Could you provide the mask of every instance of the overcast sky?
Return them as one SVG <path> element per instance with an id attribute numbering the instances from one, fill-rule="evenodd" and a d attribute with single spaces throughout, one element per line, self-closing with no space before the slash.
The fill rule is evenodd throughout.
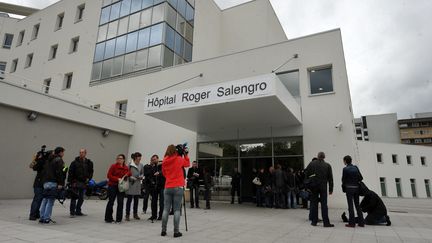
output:
<path id="1" fill-rule="evenodd" d="M 432 27 L 432 0 L 306 0 L 270 0 L 289 39 L 337 28 L 341 28 L 354 112 L 355 116 L 397 112 L 400 118 L 406 118 L 418 112 L 432 111 Z M 58 1 L 54 0 L 1 0 L 1 1 L 34 7 L 41 8 Z M 223 8 L 229 7 L 238 3 L 247 2 L 246 0 L 214 0 Z"/>

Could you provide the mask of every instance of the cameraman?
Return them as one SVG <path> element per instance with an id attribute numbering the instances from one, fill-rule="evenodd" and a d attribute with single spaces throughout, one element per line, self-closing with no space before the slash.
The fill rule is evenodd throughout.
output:
<path id="1" fill-rule="evenodd" d="M 192 166 L 188 171 L 187 176 L 187 185 L 190 190 L 190 207 L 194 209 L 194 201 L 195 203 L 196 208 L 200 208 L 199 205 L 199 184 L 203 174 L 200 167 L 199 169 L 198 167 L 198 163 L 195 161 L 193 161 Z M 195 196 L 195 201 L 194 199 Z"/>
<path id="2" fill-rule="evenodd" d="M 151 195 L 152 199 L 151 202 L 151 206 L 152 216 L 147 220 L 152 220 L 152 221 L 157 219 L 157 212 L 158 190 L 158 177 L 161 173 L 158 170 L 158 165 L 159 159 L 157 155 L 152 155 L 150 164 L 145 165 L 144 168 L 144 174 L 145 178 L 144 181 L 147 195 Z"/>
<path id="3" fill-rule="evenodd" d="M 32 170 L 37 172 L 34 182 L 33 186 L 34 190 L 34 197 L 32 201 L 29 219 L 30 220 L 34 221 L 40 218 L 40 208 L 43 198 L 43 191 L 42 172 L 45 164 L 49 158 L 49 156 L 53 156 L 53 150 L 45 152 L 45 150 L 46 146 L 44 145 L 38 153 L 34 156 L 33 160 L 29 166 Z"/>
<path id="4" fill-rule="evenodd" d="M 86 158 L 87 150 L 83 148 L 84 149 L 80 149 L 79 154 L 71 164 L 69 170 L 68 179 L 68 183 L 70 186 L 72 191 L 74 192 L 71 197 L 70 208 L 70 217 L 72 218 L 76 216 L 86 216 L 81 212 L 81 207 L 84 201 L 84 192 L 89 181 L 93 176 L 93 163 L 90 159 Z"/>
<path id="5" fill-rule="evenodd" d="M 175 238 L 183 236 L 179 229 L 180 217 L 181 205 L 183 197 L 185 181 L 183 167 L 190 167 L 190 161 L 188 155 L 188 151 L 185 145 L 178 145 L 177 148 L 173 145 L 168 145 L 162 164 L 162 170 L 165 177 L 166 178 L 164 194 L 164 209 L 162 217 L 162 227 L 161 236 L 166 236 L 166 234 L 168 219 L 170 209 L 173 207 L 174 215 L 174 236 Z"/>

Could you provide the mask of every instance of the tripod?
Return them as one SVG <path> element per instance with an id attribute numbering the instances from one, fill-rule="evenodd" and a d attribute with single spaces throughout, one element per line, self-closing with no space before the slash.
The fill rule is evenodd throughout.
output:
<path id="1" fill-rule="evenodd" d="M 184 230 L 188 231 L 187 219 L 186 208 L 185 193 L 185 189 L 183 186 L 183 193 L 184 191 L 183 196 L 183 206 L 184 210 L 185 224 L 186 229 Z"/>

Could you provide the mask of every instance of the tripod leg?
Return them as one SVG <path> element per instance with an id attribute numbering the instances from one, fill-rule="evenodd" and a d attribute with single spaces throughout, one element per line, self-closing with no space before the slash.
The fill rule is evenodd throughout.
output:
<path id="1" fill-rule="evenodd" d="M 185 194 L 185 190 L 184 189 L 183 200 L 183 206 L 184 210 L 185 222 L 186 231 L 188 231 L 187 219 L 186 210 Z"/>

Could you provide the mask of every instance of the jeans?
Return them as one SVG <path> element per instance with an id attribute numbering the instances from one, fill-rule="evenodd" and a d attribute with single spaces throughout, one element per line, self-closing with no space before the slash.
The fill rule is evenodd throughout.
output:
<path id="1" fill-rule="evenodd" d="M 158 193 L 159 193 L 159 211 L 158 218 L 162 218 L 162 216 L 164 208 L 164 189 L 160 189 Z"/>
<path id="2" fill-rule="evenodd" d="M 51 218 L 52 212 L 52 210 L 55 200 L 55 192 L 53 192 L 57 190 L 57 183 L 53 182 L 45 182 L 43 186 L 44 191 L 43 192 L 43 199 L 41 203 L 40 212 L 40 221 L 48 222 Z"/>
<path id="3" fill-rule="evenodd" d="M 284 208 L 285 206 L 285 194 L 282 189 L 278 188 L 276 189 L 275 190 L 275 207 L 278 208 Z"/>
<path id="4" fill-rule="evenodd" d="M 328 215 L 328 211 L 327 198 L 328 197 L 327 192 L 327 184 L 324 184 L 313 190 L 310 197 L 311 202 L 310 205 L 310 209 L 312 224 L 317 224 L 318 220 L 318 202 L 320 199 L 321 205 L 321 209 L 323 221 L 324 225 L 329 225 L 330 223 Z"/>
<path id="5" fill-rule="evenodd" d="M 166 232 L 167 228 L 168 218 L 171 207 L 173 207 L 174 213 L 174 233 L 178 233 L 179 231 L 181 205 L 183 197 L 183 188 L 179 187 L 174 187 L 176 188 L 165 188 L 164 193 L 164 210 L 162 216 L 162 232 Z"/>
<path id="6" fill-rule="evenodd" d="M 195 201 L 195 205 L 198 209 L 199 205 L 199 185 L 192 185 L 194 186 L 190 187 L 190 203 L 191 207 L 194 207 L 194 203 Z"/>
<path id="7" fill-rule="evenodd" d="M 130 216 L 130 212 L 132 201 L 133 199 L 133 214 L 136 215 L 138 214 L 138 207 L 139 199 L 139 195 L 127 195 L 126 210 L 126 215 Z"/>
<path id="8" fill-rule="evenodd" d="M 109 186 L 108 189 L 108 202 L 106 207 L 105 216 L 105 221 L 108 222 L 112 222 L 113 220 L 113 215 L 112 217 L 113 211 L 114 201 L 117 199 L 116 222 L 122 222 L 124 198 L 125 194 L 124 192 L 119 192 L 118 187 L 117 185 L 114 186 Z"/>
<path id="9" fill-rule="evenodd" d="M 347 191 L 346 196 L 348 205 L 349 217 L 349 224 L 351 225 L 355 225 L 356 221 L 354 214 L 354 207 L 355 207 L 357 214 L 358 217 L 357 222 L 360 225 L 364 225 L 364 221 L 363 216 L 361 209 L 359 205 L 359 194 L 357 193 L 348 193 Z"/>
<path id="10" fill-rule="evenodd" d="M 83 204 L 84 200 L 84 189 L 80 188 L 78 190 L 77 188 L 78 196 L 78 197 L 73 196 L 71 199 L 70 206 L 70 213 L 71 215 L 80 214 L 82 213 L 81 208 Z"/>
<path id="11" fill-rule="evenodd" d="M 31 205 L 30 214 L 30 218 L 34 218 L 35 219 L 40 218 L 40 209 L 43 198 L 43 187 L 34 187 L 34 197 Z"/>
<path id="12" fill-rule="evenodd" d="M 288 190 L 287 195 L 287 207 L 290 208 L 295 208 L 293 209 L 297 208 L 297 199 L 295 191 L 291 190 Z"/>

